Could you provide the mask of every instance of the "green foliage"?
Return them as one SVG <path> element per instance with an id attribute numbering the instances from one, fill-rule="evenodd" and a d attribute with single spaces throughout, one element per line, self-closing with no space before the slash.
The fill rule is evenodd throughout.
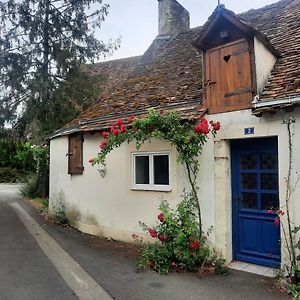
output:
<path id="1" fill-rule="evenodd" d="M 109 5 L 100 0 L 67 0 L 63 1 L 51 0 L 8 0 L 0 3 L 0 26 L 1 30 L 0 43 L 0 87 L 1 91 L 0 108 L 0 128 L 7 120 L 15 120 L 17 108 L 22 104 L 26 112 L 22 122 L 30 122 L 33 128 L 42 125 L 42 121 L 53 123 L 55 119 L 50 119 L 56 108 L 50 104 L 53 99 L 67 102 L 71 99 L 56 98 L 61 91 L 65 89 L 66 81 L 72 77 L 73 81 L 72 87 L 76 89 L 76 77 L 80 72 L 80 66 L 88 62 L 92 62 L 111 52 L 119 46 L 119 41 L 111 42 L 105 44 L 95 38 L 95 28 L 100 27 L 108 13 Z M 76 99 L 72 99 L 73 109 L 77 107 Z M 41 132 L 49 131 L 42 127 Z M 64 112 L 60 106 L 59 113 Z"/>
<path id="2" fill-rule="evenodd" d="M 37 174 L 30 174 L 32 175 L 28 176 L 21 188 L 21 191 L 22 195 L 30 198 L 34 198 L 38 197 L 37 192 L 36 194 L 37 180 Z"/>
<path id="3" fill-rule="evenodd" d="M 14 168 L 0 167 L 0 183 L 16 183 L 20 182 L 24 180 L 24 173 L 21 171 Z"/>
<path id="4" fill-rule="evenodd" d="M 3 167 L 15 169 L 26 172 L 33 172 L 35 169 L 35 164 L 33 154 L 30 147 L 31 147 L 30 143 L 25 143 L 17 142 L 13 140 L 9 139 L 0 139 L 0 167 Z"/>
<path id="5" fill-rule="evenodd" d="M 196 158 L 202 151 L 202 149 L 208 138 L 207 134 L 211 131 L 214 136 L 216 134 L 216 130 L 212 126 L 206 134 L 200 134 L 196 132 L 194 122 L 182 119 L 182 118 L 177 112 L 172 112 L 165 114 L 161 114 L 152 108 L 148 112 L 147 116 L 141 117 L 137 117 L 122 126 L 131 125 L 132 121 L 132 128 L 128 129 L 126 126 L 124 132 L 120 132 L 116 134 L 116 130 L 120 131 L 119 127 L 123 125 L 114 124 L 111 129 L 112 134 L 107 137 L 108 144 L 101 151 L 95 161 L 95 163 L 100 163 L 104 162 L 106 157 L 114 148 L 119 147 L 122 143 L 126 142 L 128 143 L 135 140 L 136 148 L 140 149 L 144 142 L 152 138 L 170 141 L 176 148 L 178 152 L 178 162 L 185 164 L 188 163 L 194 166 L 199 164 Z"/>
<path id="6" fill-rule="evenodd" d="M 53 208 L 54 217 L 57 223 L 62 224 L 62 225 L 69 224 L 69 222 L 68 218 L 66 214 L 66 209 L 65 202 L 61 199 L 59 199 L 56 203 L 52 208 Z"/>
<path id="7" fill-rule="evenodd" d="M 141 270 L 149 267 L 161 274 L 166 274 L 173 270 L 181 269 L 190 270 L 195 270 L 200 267 L 207 268 L 213 268 L 217 274 L 222 274 L 228 271 L 224 266 L 225 260 L 216 252 L 210 250 L 205 238 L 199 239 L 199 228 L 197 222 L 197 218 L 194 213 L 194 208 L 190 205 L 191 201 L 191 195 L 185 195 L 184 199 L 177 205 L 176 209 L 171 209 L 167 202 L 163 201 L 159 208 L 161 212 L 158 216 L 159 223 L 151 229 L 145 223 L 140 223 L 144 231 L 148 231 L 153 238 L 158 241 L 154 244 L 146 245 L 143 249 L 142 254 L 138 262 L 137 270 Z"/>
<path id="8" fill-rule="evenodd" d="M 49 148 L 46 146 L 32 146 L 31 149 L 34 158 L 35 164 L 35 173 L 28 176 L 26 181 L 21 190 L 22 194 L 28 197 L 33 198 L 47 198 L 49 193 Z"/>
<path id="9" fill-rule="evenodd" d="M 292 295 L 294 300 L 300 300 L 300 284 L 298 283 L 292 283 L 294 284 L 290 284 L 288 288 L 288 292 Z"/>

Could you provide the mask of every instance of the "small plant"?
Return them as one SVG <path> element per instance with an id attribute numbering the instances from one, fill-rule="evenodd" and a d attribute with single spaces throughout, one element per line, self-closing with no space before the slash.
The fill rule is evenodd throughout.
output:
<path id="1" fill-rule="evenodd" d="M 21 190 L 22 195 L 26 197 L 32 198 L 36 198 L 37 196 L 36 192 L 37 180 L 37 176 L 38 175 L 34 174 L 32 175 L 26 179 L 25 183 L 22 185 Z"/>
<path id="2" fill-rule="evenodd" d="M 61 199 L 59 199 L 56 204 L 52 206 L 54 216 L 56 221 L 60 224 L 65 225 L 65 224 L 69 224 L 69 221 L 67 217 L 66 210 L 65 202 Z"/>
<path id="3" fill-rule="evenodd" d="M 191 205 L 191 195 L 185 195 L 182 201 L 177 205 L 176 209 L 171 209 L 169 204 L 163 200 L 159 208 L 161 212 L 158 216 L 159 221 L 157 225 L 151 228 L 144 223 L 140 223 L 141 227 L 151 235 L 156 240 L 156 244 L 151 244 L 144 246 L 141 256 L 138 262 L 137 269 L 139 271 L 148 267 L 161 274 L 166 274 L 174 270 L 182 270 L 195 271 L 201 267 L 206 268 L 214 269 L 215 273 L 224 274 L 226 269 L 224 265 L 225 261 L 219 253 L 210 249 L 205 238 L 199 239 L 199 228 L 197 222 L 197 215 L 194 213 L 195 209 L 195 205 Z"/>
<path id="4" fill-rule="evenodd" d="M 298 300 L 300 300 L 300 284 L 298 283 L 292 283 L 294 284 L 290 284 L 288 288 L 288 292 L 293 296 L 293 299 Z"/>

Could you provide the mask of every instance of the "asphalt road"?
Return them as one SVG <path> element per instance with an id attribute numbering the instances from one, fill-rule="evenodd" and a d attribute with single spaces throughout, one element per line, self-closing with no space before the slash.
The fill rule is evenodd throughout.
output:
<path id="1" fill-rule="evenodd" d="M 16 201 L 20 197 L 16 186 L 0 185 L 0 300 L 15 300 L 66 299 L 77 299 L 77 298 L 62 278 L 53 265 L 45 255 L 32 236 L 27 230 L 17 216 L 15 212 L 9 203 Z"/>
<path id="2" fill-rule="evenodd" d="M 228 276 L 209 276 L 205 278 L 200 278 L 194 273 L 173 273 L 167 276 L 161 276 L 154 272 L 148 271 L 136 273 L 135 269 L 137 256 L 130 246 L 114 241 L 110 241 L 84 234 L 69 227 L 60 227 L 50 221 L 43 218 L 33 208 L 22 201 L 18 200 L 19 196 L 17 188 L 0 185 L 0 300 L 38 300 L 57 299 L 62 300 L 77 299 L 73 291 L 78 293 L 75 289 L 71 290 L 59 271 L 59 259 L 49 259 L 49 252 L 39 246 L 39 235 L 44 233 L 30 233 L 13 207 L 17 206 L 33 217 L 35 223 L 34 227 L 39 230 L 43 229 L 49 236 L 46 240 L 53 240 L 80 268 L 98 284 L 98 288 L 103 288 L 113 299 L 122 300 L 249 300 L 264 300 L 291 299 L 286 295 L 281 293 L 273 288 L 272 280 L 269 278 L 235 270 L 231 270 Z M 63 271 L 68 272 L 69 267 L 72 263 L 67 263 Z M 55 252 L 55 247 L 50 242 L 51 253 Z M 106 299 L 101 297 L 86 298 L 80 297 L 82 299 Z"/>

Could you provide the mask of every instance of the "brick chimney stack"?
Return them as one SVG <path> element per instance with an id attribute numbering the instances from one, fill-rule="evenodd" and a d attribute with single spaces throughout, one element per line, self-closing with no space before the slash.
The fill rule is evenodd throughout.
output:
<path id="1" fill-rule="evenodd" d="M 158 33 L 158 37 L 162 37 L 169 38 L 175 36 L 181 32 L 186 31 L 190 28 L 190 19 L 189 12 L 180 4 L 175 0 L 158 0 L 159 24 Z"/>

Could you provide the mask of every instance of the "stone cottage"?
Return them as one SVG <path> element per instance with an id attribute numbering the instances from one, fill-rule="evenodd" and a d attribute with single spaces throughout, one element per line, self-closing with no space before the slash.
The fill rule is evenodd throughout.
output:
<path id="1" fill-rule="evenodd" d="M 106 75 L 103 91 L 97 103 L 50 137 L 50 204 L 53 208 L 63 202 L 78 228 L 85 232 L 124 241 L 132 241 L 132 234 L 140 233 L 139 220 L 153 225 L 160 201 L 163 197 L 174 207 L 187 184 L 185 171 L 176 161 L 176 151 L 168 142 L 154 141 L 147 143 L 137 152 L 133 144 L 123 145 L 108 156 L 106 167 L 92 167 L 87 161 L 97 155 L 101 141 L 101 131 L 106 130 L 116 119 L 145 114 L 150 107 L 164 112 L 176 111 L 188 119 L 198 119 L 204 114 L 208 120 L 219 120 L 223 126 L 215 139 L 211 136 L 199 159 L 201 167 L 199 173 L 199 196 L 203 212 L 203 223 L 205 231 L 213 225 L 213 230 L 209 237 L 210 242 L 222 251 L 227 261 L 237 260 L 278 267 L 285 259 L 286 252 L 280 243 L 282 233 L 274 221 L 277 215 L 268 213 L 269 208 L 285 208 L 286 180 L 289 169 L 289 137 L 287 127 L 289 122 L 292 135 L 292 171 L 291 184 L 293 188 L 290 211 L 296 224 L 300 224 L 300 189 L 297 183 L 297 172 L 300 168 L 300 109 L 300 0 L 285 0 L 237 15 L 220 4 L 202 27 L 189 28 L 189 13 L 175 0 L 159 0 L 159 30 L 158 35 L 145 53 L 141 56 L 101 63 L 89 67 L 92 73 Z M 149 175 L 142 185 L 137 176 L 137 169 L 141 169 Z M 163 183 L 155 185 L 157 172 L 164 175 Z"/>

